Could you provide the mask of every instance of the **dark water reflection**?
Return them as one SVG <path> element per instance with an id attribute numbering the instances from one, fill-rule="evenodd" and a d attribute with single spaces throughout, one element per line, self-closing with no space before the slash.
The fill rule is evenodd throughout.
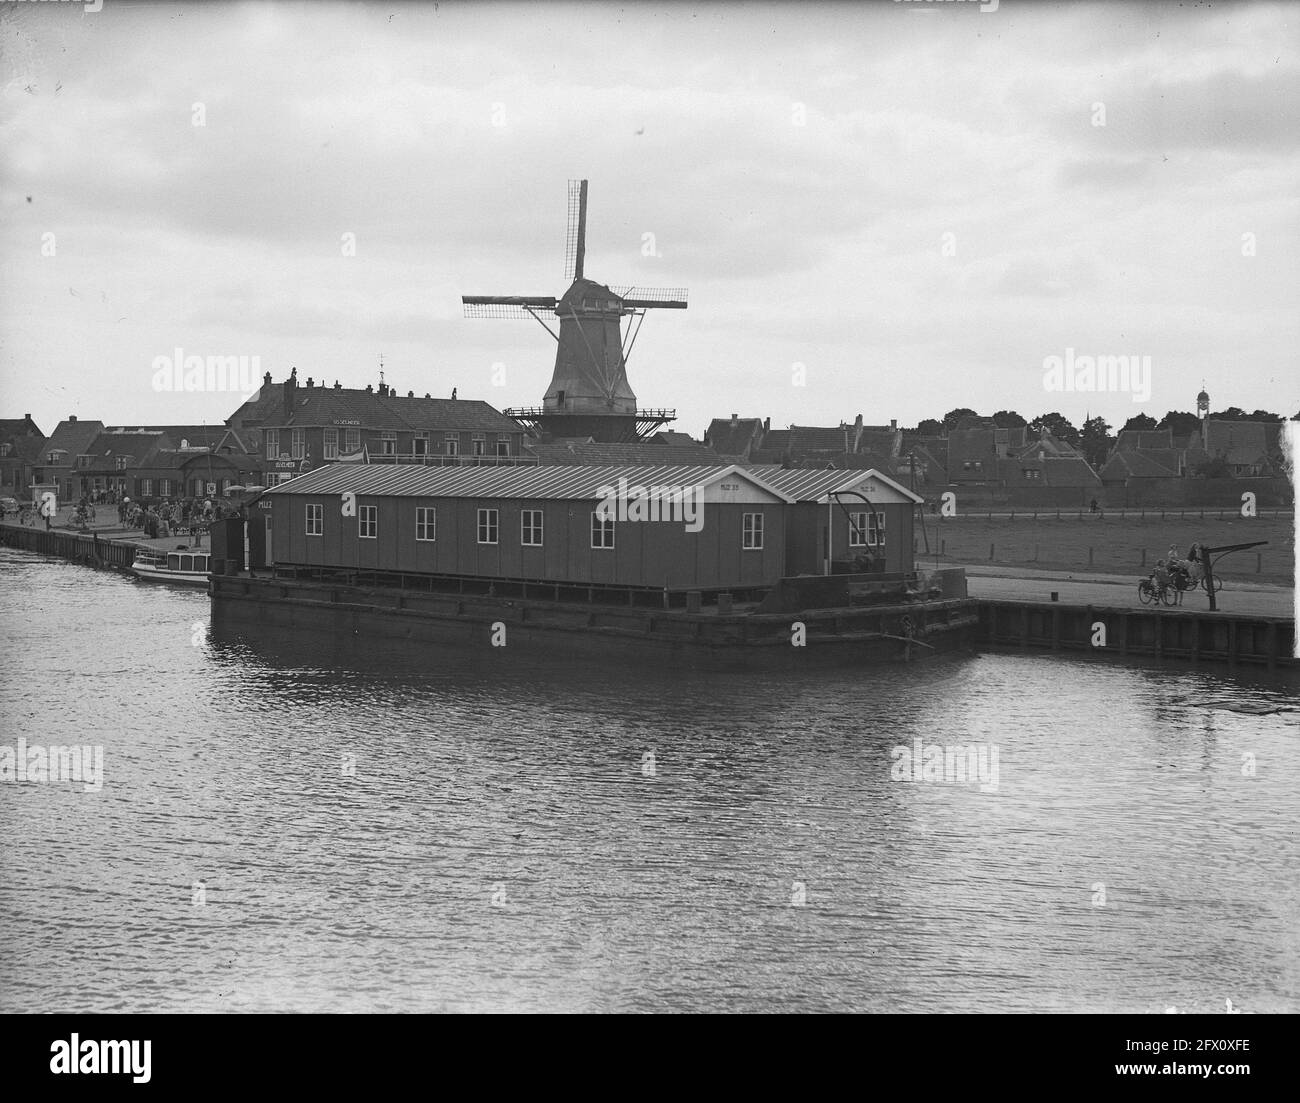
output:
<path id="1" fill-rule="evenodd" d="M 1297 703 L 1293 686 L 1215 670 L 1133 667 L 1004 654 L 869 670 L 790 674 L 668 672 L 645 665 L 481 657 L 280 635 L 251 643 L 207 638 L 208 599 L 0 549 L 0 601 L 11 640 L 4 676 L 6 744 L 103 744 L 107 781 L 98 794 L 73 783 L 0 783 L 0 923 L 23 938 L 0 940 L 0 1010 L 1165 1010 L 1296 1010 L 1300 1003 Z M 892 748 L 922 742 L 997 746 L 999 787 L 891 780 Z"/>

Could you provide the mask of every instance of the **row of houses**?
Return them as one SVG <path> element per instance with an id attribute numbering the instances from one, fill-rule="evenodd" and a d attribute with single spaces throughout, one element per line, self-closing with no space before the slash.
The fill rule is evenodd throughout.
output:
<path id="1" fill-rule="evenodd" d="M 1171 429 L 1121 431 L 1105 464 L 1094 468 L 1080 449 L 1046 431 L 1035 435 L 1026 427 L 998 427 L 991 418 L 965 416 L 944 436 L 924 436 L 889 425 L 865 425 L 861 416 L 835 427 L 792 426 L 774 431 L 769 420 L 734 416 L 711 421 L 705 439 L 726 461 L 754 465 L 854 468 L 876 468 L 928 497 L 949 488 L 1004 492 L 1042 488 L 1086 493 L 1111 488 L 1129 488 L 1144 481 L 1188 478 L 1208 470 L 1233 478 L 1264 478 L 1285 472 L 1280 423 L 1203 418 L 1197 431 L 1177 437 Z"/>
<path id="2" fill-rule="evenodd" d="M 943 436 L 923 436 L 890 424 L 865 424 L 861 415 L 835 426 L 791 426 L 773 429 L 769 418 L 724 417 L 711 421 L 702 441 L 667 429 L 639 442 L 609 443 L 587 438 L 537 439 L 515 420 L 483 401 L 400 394 L 386 383 L 355 389 L 298 379 L 296 369 L 278 383 L 266 372 L 261 386 L 221 425 L 112 425 L 68 417 L 47 439 L 29 416 L 0 422 L 0 496 L 26 497 L 34 485 L 54 488 L 62 501 L 105 490 L 145 499 L 220 493 L 232 485 L 272 486 L 333 462 L 427 466 L 739 465 L 761 471 L 794 469 L 877 470 L 931 500 L 950 487 L 999 494 L 1041 490 L 1087 498 L 1105 489 L 1167 486 L 1170 480 L 1187 479 L 1217 460 L 1216 472 L 1238 478 L 1262 477 L 1283 471 L 1279 423 L 1204 419 L 1196 432 L 1179 437 L 1170 430 L 1123 431 L 1106 463 L 1095 469 L 1076 447 L 1047 433 L 997 426 L 991 419 L 967 416 Z"/>

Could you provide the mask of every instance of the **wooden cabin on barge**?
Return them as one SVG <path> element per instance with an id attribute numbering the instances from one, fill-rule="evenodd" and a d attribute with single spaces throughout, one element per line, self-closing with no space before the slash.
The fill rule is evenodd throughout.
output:
<path id="1" fill-rule="evenodd" d="M 503 583 L 652 591 L 663 594 L 712 593 L 761 594 L 784 577 L 859 572 L 901 577 L 913 572 L 912 520 L 918 497 L 876 471 L 749 470 L 743 467 L 568 466 L 517 468 L 382 467 L 336 463 L 267 490 L 252 511 L 265 517 L 266 561 L 278 574 L 307 577 L 343 574 Z"/>

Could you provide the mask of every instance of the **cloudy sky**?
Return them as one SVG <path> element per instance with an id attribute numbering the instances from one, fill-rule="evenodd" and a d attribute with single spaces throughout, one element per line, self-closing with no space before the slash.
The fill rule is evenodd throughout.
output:
<path id="1" fill-rule="evenodd" d="M 689 287 L 690 310 L 651 314 L 631 358 L 628 376 L 642 406 L 675 406 L 681 428 L 699 436 L 713 415 L 770 416 L 774 425 L 921 420 L 958 406 L 1107 417 L 1190 408 L 1203 379 L 1216 407 L 1300 410 L 1297 184 L 1300 179 L 1300 5 L 1183 4 L 945 3 L 825 5 L 278 3 L 164 5 L 105 0 L 99 12 L 74 3 L 0 3 L 0 415 L 33 414 L 48 433 L 68 413 L 111 422 L 219 422 L 240 396 L 155 391 L 153 360 L 172 353 L 259 356 L 262 369 L 360 386 L 377 381 L 379 356 L 397 390 L 481 398 L 501 407 L 539 403 L 550 377 L 555 346 L 535 323 L 464 319 L 461 293 L 562 294 L 567 179 L 591 180 L 587 274 L 603 282 Z M 1151 396 L 1046 392 L 1043 361 L 1067 352 L 1151 357 Z"/>

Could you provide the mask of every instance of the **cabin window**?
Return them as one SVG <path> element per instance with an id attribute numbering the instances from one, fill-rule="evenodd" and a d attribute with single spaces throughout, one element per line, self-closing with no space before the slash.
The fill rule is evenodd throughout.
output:
<path id="1" fill-rule="evenodd" d="M 539 510 L 522 510 L 521 515 L 521 544 L 528 546 L 543 546 L 543 512 Z"/>
<path id="2" fill-rule="evenodd" d="M 445 451 L 447 456 L 457 456 L 459 453 L 459 439 L 458 435 L 447 435 L 445 438 Z"/>
<path id="3" fill-rule="evenodd" d="M 127 470 L 127 457 L 123 456 L 121 457 L 117 457 L 115 463 L 115 469 L 119 471 Z M 4 446 L 7 450 L 9 446 Z M 9 453 L 6 450 L 6 455 Z"/>
<path id="4" fill-rule="evenodd" d="M 478 509 L 477 514 L 477 543 L 482 544 L 489 544 L 494 545 L 498 543 L 499 520 L 499 511 L 495 509 Z"/>
<path id="5" fill-rule="evenodd" d="M 371 505 L 360 505 L 358 511 L 359 537 L 363 539 L 377 539 L 377 506 Z"/>
<path id="6" fill-rule="evenodd" d="M 323 432 L 323 458 L 326 460 L 336 459 L 338 455 L 338 432 L 337 428 L 326 428 Z"/>
<path id="7" fill-rule="evenodd" d="M 510 443 L 508 437 L 499 437 L 496 443 L 496 455 L 499 457 L 510 457 Z"/>
<path id="8" fill-rule="evenodd" d="M 416 541 L 431 542 L 436 541 L 436 507 L 416 507 Z"/>
<path id="9" fill-rule="evenodd" d="M 885 517 L 884 513 L 868 512 L 855 512 L 850 515 L 849 547 L 867 547 L 883 546 L 885 542 Z"/>
<path id="10" fill-rule="evenodd" d="M 381 431 L 380 450 L 382 455 L 395 455 L 397 451 L 397 435 L 395 431 Z"/>
<path id="11" fill-rule="evenodd" d="M 323 536 L 323 504 L 312 504 L 308 503 L 305 508 L 306 512 L 306 523 L 305 534 L 309 536 Z"/>
<path id="12" fill-rule="evenodd" d="M 596 549 L 611 549 L 615 547 L 614 528 L 614 517 L 610 516 L 602 518 L 601 513 L 593 512 L 591 516 L 591 548 Z"/>
<path id="13" fill-rule="evenodd" d="M 484 434 L 474 434 L 472 440 L 472 447 L 473 455 L 478 456 L 482 456 L 486 455 L 486 439 Z"/>
<path id="14" fill-rule="evenodd" d="M 743 518 L 743 550 L 763 550 L 763 529 L 764 515 L 760 513 L 744 513 Z"/>

